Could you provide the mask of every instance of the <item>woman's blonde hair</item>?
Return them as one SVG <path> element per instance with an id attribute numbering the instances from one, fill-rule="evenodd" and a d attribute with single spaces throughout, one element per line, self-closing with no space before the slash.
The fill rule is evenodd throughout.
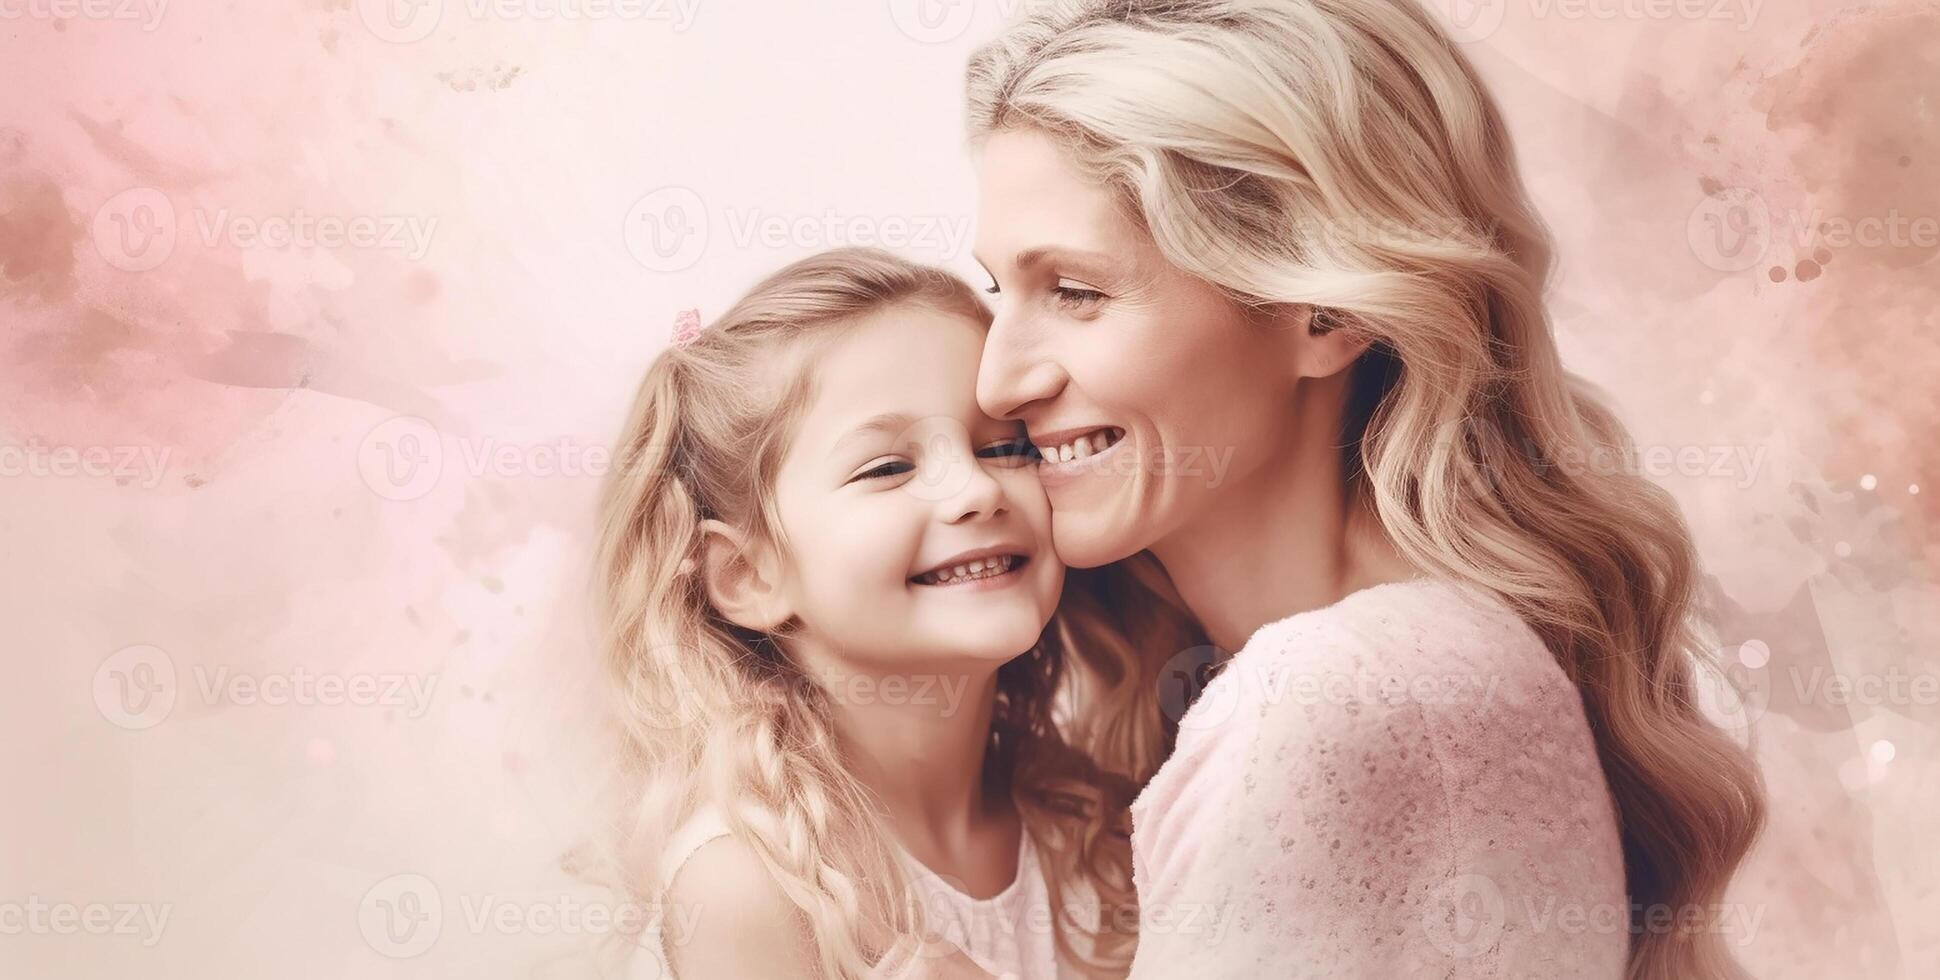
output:
<path id="1" fill-rule="evenodd" d="M 1700 715 L 1692 687 L 1693 654 L 1703 648 L 1692 614 L 1696 570 L 1692 542 L 1669 496 L 1635 472 L 1589 472 L 1573 462 L 1634 452 L 1619 422 L 1559 361 L 1541 294 L 1551 271 L 1551 243 L 1523 188 L 1501 113 L 1466 58 L 1414 0 L 1048 0 L 973 56 L 966 83 L 973 140 L 1004 129 L 1033 128 L 1059 139 L 1080 167 L 1120 194 L 1170 262 L 1250 306 L 1309 305 L 1316 330 L 1348 329 L 1371 344 L 1351 375 L 1344 471 L 1405 558 L 1426 571 L 1482 585 L 1504 598 L 1542 637 L 1580 691 L 1619 816 L 1632 913 L 1631 977 L 1740 976 L 1715 932 L 1681 936 L 1641 927 L 1652 906 L 1711 909 L 1760 828 L 1764 811 L 1762 783 L 1744 751 Z"/>
<path id="2" fill-rule="evenodd" d="M 826 693 L 786 655 L 786 635 L 763 635 L 727 622 L 710 607 L 698 570 L 703 519 L 719 519 L 786 547 L 771 488 L 799 416 L 813 397 L 815 353 L 860 317 L 904 304 L 919 304 L 989 325 L 990 315 L 969 286 L 949 275 L 873 249 L 841 249 L 796 262 L 762 282 L 691 341 L 669 347 L 653 361 L 636 395 L 602 497 L 597 561 L 606 658 L 617 685 L 629 786 L 619 848 L 629 886 L 658 897 L 659 858 L 671 832 L 703 806 L 718 807 L 733 835 L 752 849 L 805 918 L 823 976 L 858 976 L 886 958 L 898 961 L 921 940 L 921 915 L 871 796 L 844 766 Z M 1050 878 L 1058 945 L 1075 960 L 1123 967 L 1135 936 L 1125 813 L 1134 782 L 1156 765 L 1144 733 L 1088 732 L 1082 691 L 1117 687 L 1145 661 L 1109 608 L 1117 602 L 1176 601 L 1145 568 L 1071 575 L 1059 610 L 1035 647 L 1000 668 L 985 779 L 1015 800 Z M 1076 885 L 1096 896 L 1104 930 L 1074 945 L 1081 908 L 1064 908 Z M 1157 630 L 1140 644 L 1185 642 L 1182 634 Z M 1114 757 L 1134 745 L 1147 757 Z"/>

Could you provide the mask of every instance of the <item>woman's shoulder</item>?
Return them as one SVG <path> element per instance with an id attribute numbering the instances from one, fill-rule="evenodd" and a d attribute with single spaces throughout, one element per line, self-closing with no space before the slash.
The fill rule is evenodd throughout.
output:
<path id="1" fill-rule="evenodd" d="M 1263 777 L 1300 759 L 1327 768 L 1364 759 L 1368 776 L 1383 784 L 1408 783 L 1421 790 L 1471 782 L 1476 768 L 1492 766 L 1529 771 L 1597 768 L 1595 749 L 1579 694 L 1539 636 L 1507 605 L 1483 589 L 1432 578 L 1381 585 L 1357 592 L 1333 605 L 1265 625 L 1227 661 L 1180 719 L 1176 750 L 1154 781 L 1216 782 L 1242 762 Z"/>
<path id="2" fill-rule="evenodd" d="M 1451 717 L 1473 720 L 1508 713 L 1549 712 L 1572 705 L 1580 712 L 1580 699 L 1552 652 L 1523 619 L 1500 598 L 1481 588 L 1444 579 L 1425 578 L 1377 585 L 1352 594 L 1332 605 L 1261 626 L 1226 666 L 1242 703 L 1291 700 L 1324 709 L 1303 713 L 1314 722 L 1402 714 L 1429 723 Z"/>

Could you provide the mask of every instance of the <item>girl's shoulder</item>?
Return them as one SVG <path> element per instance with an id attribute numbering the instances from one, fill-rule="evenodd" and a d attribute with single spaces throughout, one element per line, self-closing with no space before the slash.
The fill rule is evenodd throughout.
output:
<path id="1" fill-rule="evenodd" d="M 661 872 L 659 885 L 662 891 L 671 891 L 676 877 L 690 860 L 707 845 L 717 840 L 730 837 L 730 831 L 718 808 L 707 806 L 698 810 L 671 835 L 661 855 L 660 866 Z"/>
<path id="2" fill-rule="evenodd" d="M 665 931 L 659 938 L 661 956 L 668 976 L 762 975 L 778 977 L 804 975 L 808 940 L 794 905 L 751 846 L 732 835 L 718 810 L 702 809 L 675 830 L 662 855 L 661 891 L 665 921 L 683 925 L 677 932 Z"/>

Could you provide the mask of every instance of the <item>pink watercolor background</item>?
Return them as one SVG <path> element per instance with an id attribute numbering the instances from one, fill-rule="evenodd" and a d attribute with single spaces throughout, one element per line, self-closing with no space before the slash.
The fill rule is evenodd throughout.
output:
<path id="1" fill-rule="evenodd" d="M 0 685 L 0 973 L 10 977 L 590 976 L 597 928 L 543 924 L 534 909 L 603 899 L 560 863 L 598 818 L 597 682 L 582 605 L 596 480 L 634 383 L 681 308 L 716 312 L 762 272 L 830 244 L 881 243 L 976 277 L 968 249 L 974 183 L 960 132 L 960 66 L 1021 0 L 841 3 L 308 0 L 262 3 L 0 0 L 0 592 L 6 677 Z M 1508 111 L 1532 187 L 1562 246 L 1554 309 L 1568 361 L 1614 394 L 1644 447 L 1671 461 L 1658 474 L 1687 510 L 1708 563 L 1729 673 L 1747 693 L 1720 709 L 1748 726 L 1773 792 L 1772 825 L 1731 895 L 1758 923 L 1733 939 L 1761 978 L 1920 976 L 1940 959 L 1940 861 L 1925 834 L 1940 803 L 1935 593 L 1940 277 L 1940 179 L 1940 9 L 1933 2 L 1428 0 L 1455 20 Z M 6 927 L 35 902 L 168 912 L 150 935 L 104 926 Z M 442 911 L 408 940 L 381 927 L 414 882 L 430 882 Z M 1827 693 L 1829 677 L 1860 685 L 1853 699 Z"/>

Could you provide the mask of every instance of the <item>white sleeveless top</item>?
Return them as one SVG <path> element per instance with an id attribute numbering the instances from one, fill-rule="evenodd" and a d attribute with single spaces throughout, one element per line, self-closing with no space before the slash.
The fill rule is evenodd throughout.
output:
<path id="1" fill-rule="evenodd" d="M 975 964 L 999 980 L 1062 980 L 1083 975 L 1060 963 L 1056 945 L 1053 916 L 1044 873 L 1029 834 L 1021 832 L 1016 877 L 1001 893 L 983 900 L 967 895 L 896 846 L 895 851 L 903 861 L 915 895 L 925 914 L 927 931 L 958 946 Z M 700 811 L 673 835 L 665 853 L 660 892 L 667 893 L 682 866 L 704 845 L 730 833 L 718 811 L 710 808 Z M 645 945 L 657 959 L 645 972 L 635 972 L 635 980 L 644 977 L 675 977 L 664 947 L 656 934 Z M 1084 895 L 1066 899 L 1079 913 L 1080 922 L 1088 921 Z"/>

